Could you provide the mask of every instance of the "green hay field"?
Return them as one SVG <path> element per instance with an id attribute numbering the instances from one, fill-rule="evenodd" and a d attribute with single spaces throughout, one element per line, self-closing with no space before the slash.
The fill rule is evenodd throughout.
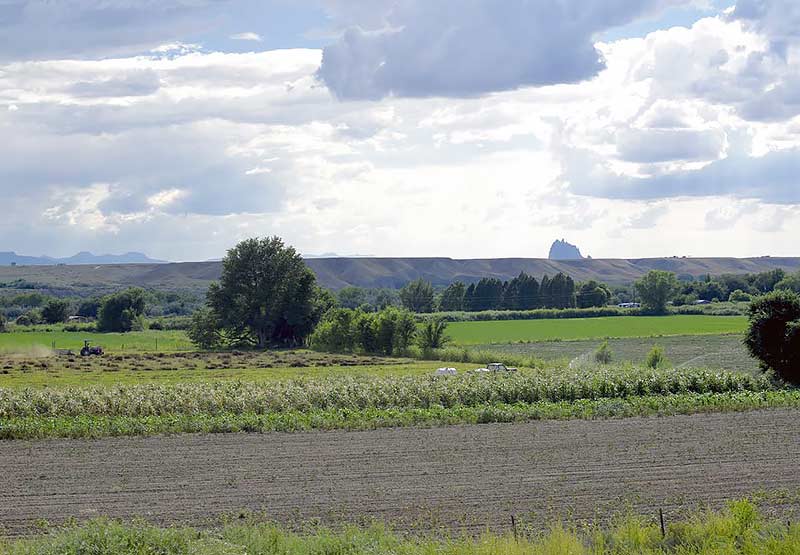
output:
<path id="1" fill-rule="evenodd" d="M 448 325 L 448 333 L 456 345 L 479 345 L 524 342 L 631 337 L 650 337 L 684 335 L 729 334 L 739 334 L 745 331 L 747 321 L 745 317 L 737 316 L 693 316 L 674 315 L 647 317 L 642 316 L 551 320 L 533 320 L 466 322 L 458 322 Z"/>

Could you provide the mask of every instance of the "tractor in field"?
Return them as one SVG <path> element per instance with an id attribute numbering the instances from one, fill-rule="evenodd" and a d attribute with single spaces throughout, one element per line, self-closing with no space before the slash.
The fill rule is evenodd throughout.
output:
<path id="1" fill-rule="evenodd" d="M 91 346 L 89 341 L 85 339 L 84 345 L 80 352 L 81 357 L 98 356 L 102 356 L 104 353 L 103 348 L 99 346 Z"/>

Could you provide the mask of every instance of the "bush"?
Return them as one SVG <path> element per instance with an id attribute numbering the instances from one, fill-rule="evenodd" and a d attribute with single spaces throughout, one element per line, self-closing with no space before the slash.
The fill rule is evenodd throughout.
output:
<path id="1" fill-rule="evenodd" d="M 648 354 L 645 361 L 645 367 L 653 369 L 658 369 L 663 368 L 669 365 L 669 362 L 662 347 L 655 345 Z"/>
<path id="2" fill-rule="evenodd" d="M 99 332 L 124 332 L 144 330 L 146 326 L 143 315 L 145 308 L 145 292 L 141 289 L 133 288 L 104 298 L 99 313 L 97 327 Z"/>
<path id="3" fill-rule="evenodd" d="M 602 364 L 608 364 L 612 362 L 613 355 L 607 340 L 600 345 L 600 346 L 595 353 L 595 362 Z"/>
<path id="4" fill-rule="evenodd" d="M 42 308 L 42 317 L 47 324 L 55 324 L 64 322 L 68 319 L 69 304 L 65 301 L 58 299 L 52 299 Z"/>
<path id="5" fill-rule="evenodd" d="M 730 302 L 749 302 L 752 300 L 752 296 L 745 292 L 740 289 L 737 289 L 730 294 L 729 299 Z"/>
<path id="6" fill-rule="evenodd" d="M 5 332 L 6 330 L 6 323 L 7 323 L 5 315 L 1 312 L 0 313 L 0 333 Z"/>
<path id="7" fill-rule="evenodd" d="M 42 323 L 41 314 L 37 311 L 29 311 L 19 316 L 16 320 L 16 324 L 20 326 L 24 326 L 26 327 L 36 325 Z"/>
<path id="8" fill-rule="evenodd" d="M 774 370 L 780 378 L 791 384 L 800 385 L 800 296 L 790 291 L 781 290 L 768 294 L 753 301 L 748 308 L 749 327 L 745 337 L 745 344 L 752 355 L 760 361 L 763 368 Z"/>
<path id="9" fill-rule="evenodd" d="M 343 309 L 332 309 L 327 312 L 309 339 L 310 346 L 315 350 L 340 353 L 349 352 L 379 353 L 387 355 L 398 354 L 405 354 L 414 341 L 417 332 L 414 317 L 410 312 L 394 307 L 389 307 L 377 313 L 365 313 L 359 310 Z"/>
<path id="10" fill-rule="evenodd" d="M 209 308 L 203 308 L 194 313 L 187 331 L 187 335 L 192 343 L 199 348 L 208 350 L 217 348 L 221 346 L 223 342 L 223 338 L 220 329 L 219 317 Z"/>
<path id="11" fill-rule="evenodd" d="M 418 344 L 423 351 L 428 351 L 442 348 L 450 341 L 450 337 L 446 335 L 447 322 L 442 319 L 434 319 L 425 323 L 418 335 Z"/>

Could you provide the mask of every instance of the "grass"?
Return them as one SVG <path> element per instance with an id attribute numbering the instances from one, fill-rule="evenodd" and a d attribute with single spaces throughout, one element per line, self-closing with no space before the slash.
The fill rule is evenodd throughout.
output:
<path id="1" fill-rule="evenodd" d="M 741 335 L 735 334 L 713 335 L 668 336 L 656 338 L 621 338 L 608 340 L 614 363 L 642 363 L 654 344 L 659 344 L 664 349 L 669 360 L 677 366 L 698 367 L 718 370 L 742 371 L 756 374 L 759 370 L 758 362 L 752 358 L 743 344 Z M 496 353 L 496 357 L 534 357 L 540 359 L 540 364 L 552 365 L 556 364 L 567 365 L 575 359 L 591 359 L 603 340 L 591 339 L 590 340 L 548 341 L 471 346 L 470 350 L 490 350 Z"/>
<path id="2" fill-rule="evenodd" d="M 193 348 L 184 331 L 166 331 L 150 330 L 141 332 L 119 333 L 73 332 L 63 331 L 62 326 L 50 328 L 53 331 L 44 331 L 40 326 L 30 332 L 15 326 L 9 333 L 0 333 L 0 354 L 4 352 L 11 352 L 36 347 L 52 348 L 79 352 L 83 345 L 85 340 L 89 340 L 92 344 L 101 346 L 108 352 L 116 353 L 149 351 L 154 352 L 168 352 L 193 350 Z"/>
<path id="3" fill-rule="evenodd" d="M 292 555 L 321 554 L 366 555 L 380 554 L 411 555 L 752 555 L 787 555 L 800 553 L 800 525 L 767 520 L 761 516 L 756 505 L 748 501 L 735 501 L 719 512 L 704 511 L 695 513 L 683 521 L 670 523 L 665 536 L 653 519 L 632 515 L 620 518 L 608 527 L 586 526 L 579 528 L 555 524 L 546 532 L 529 530 L 522 521 L 519 535 L 485 533 L 477 537 L 467 535 L 418 537 L 393 533 L 387 526 L 377 523 L 365 528 L 349 527 L 339 530 L 311 526 L 302 532 L 291 532 L 270 523 L 260 522 L 254 517 L 213 530 L 200 530 L 189 528 L 158 528 L 143 522 L 124 523 L 110 520 L 97 520 L 52 531 L 37 537 L 0 542 L 0 555 L 80 555 L 94 553 L 109 555 L 139 554 L 144 555 Z"/>
<path id="4" fill-rule="evenodd" d="M 514 342 L 591 339 L 629 337 L 648 337 L 665 336 L 740 333 L 744 332 L 747 318 L 738 316 L 695 316 L 673 315 L 669 316 L 642 317 L 644 316 L 547 320 L 488 321 L 482 322 L 455 322 L 448 325 L 448 333 L 456 345 L 473 345 Z"/>

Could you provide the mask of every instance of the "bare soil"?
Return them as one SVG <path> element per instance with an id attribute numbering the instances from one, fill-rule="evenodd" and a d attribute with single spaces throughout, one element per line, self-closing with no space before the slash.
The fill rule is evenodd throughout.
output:
<path id="1" fill-rule="evenodd" d="M 142 517 L 158 524 L 177 523 L 203 526 L 218 523 L 221 515 L 244 516 L 250 513 L 294 527 L 313 520 L 333 525 L 382 519 L 403 530 L 429 531 L 441 528 L 474 532 L 507 529 L 511 515 L 533 527 L 541 527 L 558 517 L 572 522 L 603 521 L 626 510 L 655 515 L 663 507 L 668 520 L 699 506 L 720 507 L 726 500 L 755 495 L 770 514 L 795 521 L 800 514 L 800 434 L 799 411 L 773 410 L 758 412 L 597 421 L 542 422 L 417 429 L 390 429 L 362 432 L 334 432 L 209 435 L 91 440 L 17 441 L 0 443 L 0 536 L 32 533 L 39 518 L 55 524 L 71 518 L 83 519 L 104 516 L 124 518 Z"/>

